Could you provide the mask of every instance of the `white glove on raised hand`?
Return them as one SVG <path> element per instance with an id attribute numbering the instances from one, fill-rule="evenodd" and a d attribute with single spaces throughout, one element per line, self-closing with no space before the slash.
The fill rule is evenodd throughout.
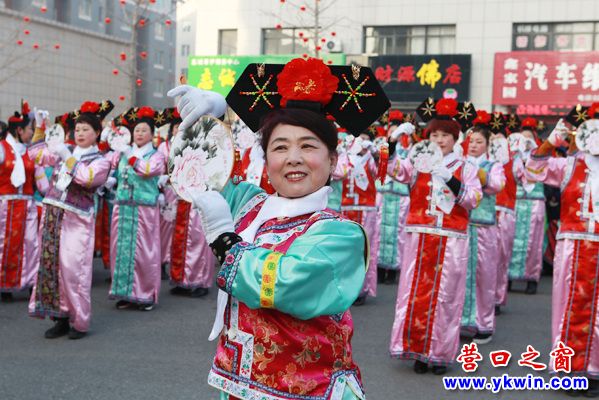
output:
<path id="1" fill-rule="evenodd" d="M 564 123 L 563 119 L 560 118 L 557 123 L 555 127 L 550 134 L 547 141 L 555 147 L 559 145 L 567 139 L 569 131 L 568 127 Z"/>
<path id="2" fill-rule="evenodd" d="M 194 124 L 201 117 L 208 114 L 217 118 L 225 114 L 226 108 L 226 102 L 224 97 L 218 93 L 204 90 L 187 85 L 180 85 L 168 91 L 167 95 L 172 98 L 178 96 L 182 96 L 177 103 L 177 108 L 182 119 L 182 121 L 179 127 L 179 131 L 183 131 Z"/>
<path id="3" fill-rule="evenodd" d="M 162 189 L 166 185 L 167 181 L 168 183 L 169 175 L 161 175 L 158 180 L 158 188 Z"/>
<path id="4" fill-rule="evenodd" d="M 38 128 L 42 128 L 45 126 L 45 122 L 48 118 L 49 116 L 49 112 L 45 110 L 34 108 L 34 115 L 37 129 Z"/>
<path id="5" fill-rule="evenodd" d="M 396 140 L 403 134 L 412 135 L 415 131 L 415 127 L 412 123 L 408 122 L 405 122 L 401 124 L 391 133 L 391 139 Z"/>
<path id="6" fill-rule="evenodd" d="M 442 164 L 435 166 L 434 168 L 431 172 L 432 175 L 440 177 L 444 182 L 448 182 L 451 178 L 452 174 L 446 166 Z"/>
<path id="7" fill-rule="evenodd" d="M 165 206 L 166 202 L 166 201 L 165 197 L 163 193 L 160 193 L 157 200 L 158 206 L 161 208 Z"/>
<path id="8" fill-rule="evenodd" d="M 72 156 L 71 152 L 68 148 L 64 143 L 60 143 L 53 146 L 49 147 L 49 150 L 54 154 L 58 156 L 64 161 L 71 157 Z"/>
<path id="9" fill-rule="evenodd" d="M 216 191 L 205 191 L 207 192 L 193 193 L 190 194 L 193 206 L 200 212 L 201 216 L 202 224 L 207 241 L 210 245 L 222 234 L 228 232 L 234 232 L 234 225 L 232 216 L 229 205 L 220 193 Z"/>
<path id="10" fill-rule="evenodd" d="M 105 181 L 104 187 L 108 189 L 108 190 L 112 190 L 116 184 L 117 183 L 117 179 L 116 178 L 111 176 L 112 177 L 108 177 L 106 183 Z"/>
<path id="11" fill-rule="evenodd" d="M 360 137 L 356 137 L 349 148 L 348 151 L 349 154 L 355 155 L 359 154 L 362 150 L 362 145 L 363 139 Z"/>

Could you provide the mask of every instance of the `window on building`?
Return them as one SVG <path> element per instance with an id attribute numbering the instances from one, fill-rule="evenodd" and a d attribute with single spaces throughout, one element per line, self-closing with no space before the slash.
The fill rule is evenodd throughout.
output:
<path id="1" fill-rule="evenodd" d="M 390 55 L 391 54 L 450 54 L 455 52 L 456 32 L 455 25 L 429 25 L 427 26 L 370 26 L 364 28 L 364 52 L 368 54 Z"/>
<path id="2" fill-rule="evenodd" d="M 164 85 L 164 81 L 162 80 L 156 80 L 155 83 L 155 87 L 154 94 L 153 92 L 154 97 L 164 97 L 165 88 Z"/>
<path id="3" fill-rule="evenodd" d="M 188 73 L 188 68 L 181 68 L 180 72 L 180 76 L 184 76 L 187 77 Z"/>
<path id="4" fill-rule="evenodd" d="M 190 22 L 184 22 L 183 26 L 182 27 L 182 32 L 188 33 L 191 32 L 191 27 L 192 27 Z"/>
<path id="5" fill-rule="evenodd" d="M 219 30 L 218 54 L 223 55 L 235 55 L 237 52 L 237 30 L 235 29 L 233 30 Z"/>
<path id="6" fill-rule="evenodd" d="M 47 0 L 33 0 L 31 4 L 34 7 L 47 7 Z"/>
<path id="7" fill-rule="evenodd" d="M 586 51 L 599 50 L 599 22 L 571 22 L 567 23 L 555 23 L 513 24 L 513 34 L 512 49 L 516 51 L 537 51 L 541 50 L 560 51 Z"/>
<path id="8" fill-rule="evenodd" d="M 164 66 L 164 52 L 162 51 L 156 51 L 155 54 L 155 67 L 163 68 Z"/>
<path id="9" fill-rule="evenodd" d="M 309 51 L 308 43 L 310 42 L 309 29 L 301 28 L 285 28 L 281 29 L 263 29 L 263 33 L 262 54 L 302 54 Z M 308 41 L 304 41 L 304 39 L 308 39 Z"/>
<path id="10" fill-rule="evenodd" d="M 161 23 L 156 23 L 154 26 L 154 28 L 155 38 L 159 40 L 164 40 L 165 38 L 165 26 Z"/>
<path id="11" fill-rule="evenodd" d="M 181 56 L 189 56 L 190 52 L 190 45 L 186 44 L 183 44 L 181 47 Z"/>
<path id="12" fill-rule="evenodd" d="M 92 0 L 81 0 L 79 4 L 78 14 L 80 19 L 89 20 L 91 21 L 92 13 Z"/>

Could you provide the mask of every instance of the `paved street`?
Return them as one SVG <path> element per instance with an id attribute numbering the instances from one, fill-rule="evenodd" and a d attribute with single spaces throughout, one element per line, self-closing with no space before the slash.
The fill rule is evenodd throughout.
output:
<path id="1" fill-rule="evenodd" d="M 108 285 L 105 281 L 108 272 L 96 266 L 93 290 L 93 315 L 91 331 L 86 338 L 75 342 L 64 338 L 49 340 L 43 338 L 44 331 L 51 326 L 51 322 L 32 319 L 27 316 L 27 299 L 22 294 L 13 304 L 0 303 L 0 399 L 7 399 L 218 399 L 217 394 L 205 383 L 214 351 L 214 344 L 207 341 L 216 306 L 216 291 L 212 290 L 209 298 L 195 299 L 170 296 L 167 285 L 163 285 L 159 308 L 149 312 L 115 310 L 113 301 L 107 300 Z M 551 392 L 505 392 L 495 395 L 489 392 L 447 392 L 443 390 L 441 378 L 431 374 L 417 375 L 412 372 L 412 363 L 389 359 L 387 347 L 393 319 L 396 285 L 379 285 L 379 297 L 369 300 L 366 305 L 352 310 L 355 322 L 354 350 L 356 360 L 361 368 L 368 399 L 556 399 L 564 396 Z M 543 278 L 538 295 L 530 296 L 519 293 L 510 293 L 507 310 L 499 317 L 497 333 L 493 342 L 479 347 L 485 359 L 480 365 L 477 376 L 500 375 L 507 372 L 515 376 L 524 376 L 533 370 L 517 366 L 519 356 L 529 343 L 541 352 L 543 363 L 549 360 L 550 305 L 551 279 Z M 500 349 L 510 350 L 513 355 L 508 371 L 491 368 L 487 352 Z M 464 375 L 459 367 L 454 367 L 448 375 Z"/>

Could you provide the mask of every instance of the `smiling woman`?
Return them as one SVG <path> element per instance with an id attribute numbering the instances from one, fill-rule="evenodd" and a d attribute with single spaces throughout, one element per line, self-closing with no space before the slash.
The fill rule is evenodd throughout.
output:
<path id="1" fill-rule="evenodd" d="M 229 182 L 221 193 L 209 192 L 192 194 L 193 205 L 201 211 L 207 240 L 222 266 L 218 274 L 217 283 L 221 290 L 211 339 L 220 338 L 208 383 L 221 391 L 221 399 L 364 399 L 359 369 L 353 361 L 351 342 L 353 325 L 349 309 L 361 290 L 366 270 L 367 248 L 365 234 L 359 225 L 326 208 L 330 191 L 329 179 L 337 163 L 337 130 L 321 111 L 343 110 L 348 103 L 345 93 L 336 91 L 341 80 L 363 82 L 362 91 L 378 94 L 355 100 L 364 113 L 346 109 L 336 119 L 347 122 L 347 129 L 358 133 L 388 107 L 389 103 L 369 68 L 336 67 L 335 73 L 320 60 L 295 59 L 286 65 L 249 65 L 226 100 L 251 129 L 261 131 L 267 173 L 277 195 L 267 195 L 260 187 L 244 182 Z M 191 103 L 198 89 L 187 88 L 175 92 L 187 91 L 179 103 Z M 277 92 L 266 89 L 277 73 Z"/>

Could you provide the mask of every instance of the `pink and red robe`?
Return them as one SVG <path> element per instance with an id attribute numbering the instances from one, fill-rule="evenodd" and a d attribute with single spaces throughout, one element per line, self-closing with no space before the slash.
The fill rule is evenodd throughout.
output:
<path id="1" fill-rule="evenodd" d="M 596 207 L 598 203 L 593 197 L 592 193 L 599 171 L 593 172 L 593 160 L 596 166 L 597 157 L 582 154 L 565 158 L 558 158 L 539 156 L 534 153 L 526 164 L 528 173 L 542 183 L 561 188 L 560 226 L 557 236 L 553 274 L 552 311 L 552 349 L 557 348 L 559 341 L 575 351 L 571 361 L 571 373 L 584 375 L 593 379 L 599 379 L 599 220 Z"/>
<path id="2" fill-rule="evenodd" d="M 29 305 L 29 314 L 34 317 L 69 318 L 70 325 L 79 332 L 88 332 L 91 319 L 91 295 L 95 234 L 95 223 L 94 198 L 96 190 L 106 182 L 110 172 L 110 163 L 98 151 L 95 146 L 81 152 L 81 156 L 75 155 L 64 162 L 45 149 L 40 160 L 41 165 L 54 166 L 53 182 L 44 199 L 40 231 L 40 240 L 41 252 L 39 269 Z M 58 181 L 70 181 L 64 190 L 59 190 Z"/>
<path id="3" fill-rule="evenodd" d="M 460 182 L 460 189 L 449 214 L 440 209 L 433 191 L 435 184 L 431 174 L 418 173 L 409 161 L 396 158 L 389 166 L 388 173 L 394 179 L 410 185 L 410 206 L 406 223 L 406 240 L 390 346 L 390 353 L 393 357 L 418 360 L 436 366 L 446 366 L 455 362 L 459 345 L 461 316 L 464 302 L 468 253 L 468 211 L 476 207 L 483 196 L 476 168 L 451 153 L 444 158 L 445 165 Z M 448 196 L 449 188 L 443 186 L 436 188 Z"/>

